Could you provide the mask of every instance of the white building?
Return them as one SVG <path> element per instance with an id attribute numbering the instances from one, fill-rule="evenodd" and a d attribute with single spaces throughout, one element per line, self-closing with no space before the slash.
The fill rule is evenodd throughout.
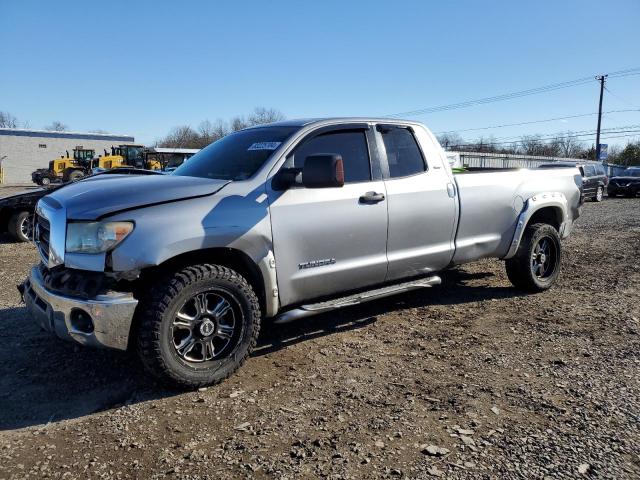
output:
<path id="1" fill-rule="evenodd" d="M 0 184 L 31 184 L 31 173 L 38 168 L 47 168 L 50 161 L 59 158 L 68 152 L 72 156 L 74 148 L 95 149 L 97 155 L 103 155 L 105 149 L 110 151 L 111 146 L 134 144 L 134 137 L 127 135 L 69 132 L 0 128 Z"/>

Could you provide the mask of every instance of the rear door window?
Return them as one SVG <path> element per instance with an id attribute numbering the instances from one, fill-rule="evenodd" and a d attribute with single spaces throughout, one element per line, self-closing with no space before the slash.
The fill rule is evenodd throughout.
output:
<path id="1" fill-rule="evenodd" d="M 394 178 L 405 177 L 421 173 L 427 170 L 426 164 L 416 140 L 412 132 L 406 128 L 390 127 L 380 126 L 378 129 L 381 133 L 386 152 L 389 169 L 390 178 Z"/>

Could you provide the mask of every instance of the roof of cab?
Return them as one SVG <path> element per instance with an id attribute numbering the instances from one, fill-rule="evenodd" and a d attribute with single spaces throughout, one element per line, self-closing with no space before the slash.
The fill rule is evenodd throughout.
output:
<path id="1" fill-rule="evenodd" d="M 302 127 L 317 123 L 349 122 L 362 122 L 391 123 L 406 123 L 415 124 L 420 122 L 391 118 L 361 117 L 319 117 L 317 118 L 311 118 L 293 119 L 264 124 L 256 125 L 248 128 L 258 128 L 268 126 L 281 126 Z"/>

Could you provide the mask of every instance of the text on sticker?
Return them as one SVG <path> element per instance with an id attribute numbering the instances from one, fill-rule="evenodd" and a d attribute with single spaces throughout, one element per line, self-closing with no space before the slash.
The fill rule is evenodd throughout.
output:
<path id="1" fill-rule="evenodd" d="M 282 143 L 280 142 L 256 142 L 258 143 L 253 143 L 248 149 L 249 151 L 256 150 L 274 150 Z"/>

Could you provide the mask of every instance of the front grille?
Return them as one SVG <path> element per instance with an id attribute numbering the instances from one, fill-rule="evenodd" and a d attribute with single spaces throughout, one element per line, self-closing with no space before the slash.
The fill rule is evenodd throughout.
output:
<path id="1" fill-rule="evenodd" d="M 50 225 L 48 220 L 40 215 L 36 215 L 35 241 L 39 250 L 41 256 L 47 265 L 49 261 L 50 239 Z"/>

